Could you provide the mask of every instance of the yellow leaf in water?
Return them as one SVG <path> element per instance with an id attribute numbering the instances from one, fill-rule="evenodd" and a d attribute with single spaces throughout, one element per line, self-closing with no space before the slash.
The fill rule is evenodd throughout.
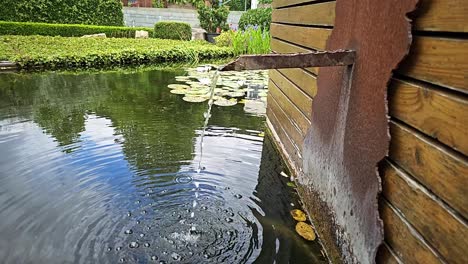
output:
<path id="1" fill-rule="evenodd" d="M 302 211 L 298 209 L 295 209 L 290 212 L 290 213 L 295 220 L 298 221 L 303 222 L 307 220 L 306 214 Z"/>
<path id="2" fill-rule="evenodd" d="M 316 236 L 315 235 L 314 230 L 312 226 L 306 223 L 302 222 L 298 222 L 295 229 L 298 234 L 305 239 L 311 241 L 315 240 Z"/>

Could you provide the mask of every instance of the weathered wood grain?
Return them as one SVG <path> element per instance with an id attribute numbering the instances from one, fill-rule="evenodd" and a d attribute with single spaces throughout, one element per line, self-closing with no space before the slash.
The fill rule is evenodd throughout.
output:
<path id="1" fill-rule="evenodd" d="M 319 1 L 320 0 L 275 0 L 272 2 L 272 6 L 273 8 L 277 8 L 289 6 L 306 3 L 311 3 Z"/>
<path id="2" fill-rule="evenodd" d="M 379 204 L 381 217 L 384 222 L 384 228 L 385 240 L 397 256 L 403 263 L 414 264 L 418 264 L 422 263 L 429 264 L 434 264 L 443 263 L 433 250 L 419 235 L 404 218 L 404 217 L 397 212 L 386 200 L 382 199 Z"/>
<path id="3" fill-rule="evenodd" d="M 421 183 L 457 211 L 465 218 L 468 216 L 468 200 L 465 195 L 468 193 L 468 162 L 467 158 L 440 144 L 428 138 L 415 130 L 410 128 L 405 125 L 391 121 L 390 126 L 390 133 L 392 139 L 390 143 L 390 159 L 414 177 Z"/>
<path id="4" fill-rule="evenodd" d="M 311 119 L 312 113 L 312 98 L 306 94 L 292 82 L 279 72 L 276 70 L 272 70 L 269 74 L 270 79 L 276 84 L 278 88 L 282 90 L 285 95 L 295 104 L 308 119 Z"/>
<path id="5" fill-rule="evenodd" d="M 402 264 L 402 263 L 397 257 L 393 251 L 389 248 L 388 244 L 384 242 L 379 248 L 376 259 L 376 263 L 381 264 Z"/>
<path id="6" fill-rule="evenodd" d="M 300 89 L 310 97 L 312 98 L 316 96 L 317 91 L 317 87 L 316 76 L 315 76 L 309 72 L 301 69 L 279 69 L 278 71 L 287 78 L 291 81 Z"/>
<path id="7" fill-rule="evenodd" d="M 382 175 L 383 195 L 405 218 L 438 253 L 446 260 L 450 263 L 464 263 L 468 241 L 468 227 L 465 221 L 451 212 L 451 209 L 441 202 L 424 187 L 415 181 L 407 174 L 390 163 L 386 162 L 383 166 L 382 171 Z M 412 260 L 422 261 L 421 258 L 410 255 Z M 386 231 L 392 236 L 397 234 L 391 234 L 392 230 Z M 407 247 L 405 242 L 401 247 Z M 429 261 L 424 261 L 424 263 L 429 263 Z"/>
<path id="8" fill-rule="evenodd" d="M 429 82 L 459 91 L 463 92 L 468 94 L 468 40 L 462 39 L 456 39 L 429 37 L 420 37 L 415 37 L 410 51 L 410 55 L 406 58 L 398 70 L 399 73 L 405 75 L 421 80 Z"/>
<path id="9" fill-rule="evenodd" d="M 269 97 L 268 106 L 268 107 L 267 111 L 271 111 L 287 133 L 288 133 L 289 137 L 296 146 L 302 153 L 302 148 L 304 137 L 304 135 L 302 135 L 300 129 L 293 125 L 293 124 L 290 117 L 284 111 L 278 104 L 273 97 Z"/>
<path id="10" fill-rule="evenodd" d="M 464 0 L 421 0 L 419 8 L 417 10 L 414 22 L 414 29 L 424 31 L 460 32 L 468 32 L 468 1 Z"/>
<path id="11" fill-rule="evenodd" d="M 388 89 L 389 99 L 389 109 L 390 115 L 408 124 L 417 129 L 468 156 L 468 99 L 444 91 L 440 89 L 435 89 L 428 85 L 394 79 Z"/>
<path id="12" fill-rule="evenodd" d="M 272 13 L 272 22 L 288 23 L 293 24 L 315 25 L 324 26 L 333 26 L 335 18 L 335 2 L 326 2 L 322 3 L 317 3 L 309 5 L 305 5 L 287 8 L 278 9 L 274 9 Z"/>
<path id="13" fill-rule="evenodd" d="M 324 50 L 325 48 L 326 42 L 331 34 L 332 29 L 317 28 L 309 27 L 305 27 L 290 25 L 286 25 L 271 23 L 271 33 L 272 37 L 280 39 L 315 50 Z M 309 50 L 305 49 L 304 51 L 308 52 Z M 301 52 L 299 51 L 293 51 L 296 52 Z"/>
<path id="14" fill-rule="evenodd" d="M 270 80 L 269 85 L 269 95 L 271 95 L 282 109 L 287 113 L 291 120 L 294 125 L 300 129 L 302 135 L 306 135 L 307 131 L 311 124 L 309 119 L 298 109 L 296 105 L 292 102 L 288 98 L 275 83 Z"/>

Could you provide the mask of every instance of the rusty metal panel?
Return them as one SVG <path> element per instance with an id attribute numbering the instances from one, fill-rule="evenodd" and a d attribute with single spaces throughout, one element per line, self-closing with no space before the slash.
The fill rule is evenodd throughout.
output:
<path id="1" fill-rule="evenodd" d="M 318 93 L 314 99 L 312 123 L 305 140 L 303 150 L 304 169 L 298 175 L 299 188 L 307 208 L 317 222 L 318 231 L 329 250 L 330 257 L 334 262 L 355 263 L 374 263 L 377 250 L 383 239 L 382 223 L 378 213 L 378 194 L 381 190 L 380 180 L 377 169 L 378 163 L 387 155 L 389 142 L 388 121 L 386 96 L 388 83 L 394 69 L 408 53 L 411 40 L 411 26 L 406 14 L 415 9 L 418 0 L 390 0 L 382 1 L 360 0 L 338 0 L 336 6 L 336 17 L 335 26 L 326 46 L 327 50 L 343 49 L 356 51 L 354 66 L 320 68 L 318 76 Z"/>

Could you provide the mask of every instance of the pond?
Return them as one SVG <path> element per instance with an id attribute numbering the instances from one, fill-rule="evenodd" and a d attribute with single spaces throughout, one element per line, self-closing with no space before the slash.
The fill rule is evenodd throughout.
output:
<path id="1" fill-rule="evenodd" d="M 197 174 L 197 168 L 200 155 L 200 136 L 207 104 L 185 102 L 167 87 L 184 70 L 151 70 L 130 72 L 0 74 L 0 258 L 3 263 L 306 263 L 325 263 L 318 241 L 308 242 L 294 232 L 295 221 L 290 214 L 290 210 L 301 207 L 297 195 L 292 187 L 288 186 L 289 179 L 281 175 L 283 167 L 270 139 L 263 136 L 265 118 L 261 115 L 245 113 L 242 103 L 231 107 L 213 106 L 212 114 L 204 139 L 202 164 L 204 169 Z"/>

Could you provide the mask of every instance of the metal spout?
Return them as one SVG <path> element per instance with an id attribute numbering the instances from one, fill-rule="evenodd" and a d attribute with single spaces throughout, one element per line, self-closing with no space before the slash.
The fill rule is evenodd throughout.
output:
<path id="1" fill-rule="evenodd" d="M 352 65 L 355 60 L 355 51 L 347 50 L 338 50 L 334 51 L 322 51 L 306 53 L 286 54 L 247 55 L 241 56 L 226 65 L 222 66 L 217 70 L 221 71 L 231 71 L 254 70 L 271 69 L 294 68 L 321 67 L 340 66 Z"/>

